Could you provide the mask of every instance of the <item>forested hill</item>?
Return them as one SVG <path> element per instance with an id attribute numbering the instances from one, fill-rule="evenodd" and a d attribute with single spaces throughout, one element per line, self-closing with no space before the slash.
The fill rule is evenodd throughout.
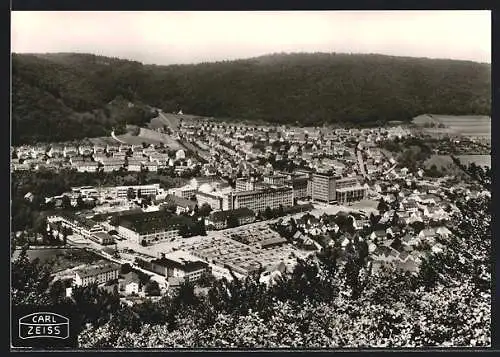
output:
<path id="1" fill-rule="evenodd" d="M 321 125 L 325 123 L 341 123 L 359 125 L 372 125 L 393 120 L 406 120 L 423 113 L 452 114 L 479 114 L 490 115 L 491 98 L 490 87 L 491 65 L 474 62 L 370 55 L 316 54 L 277 54 L 244 60 L 188 65 L 158 66 L 111 58 L 82 54 L 13 55 L 13 111 L 15 142 L 26 142 L 37 140 L 60 140 L 59 135 L 69 139 L 87 136 L 106 135 L 113 126 L 123 127 L 123 115 L 114 115 L 106 109 L 109 102 L 118 97 L 134 103 L 146 103 L 169 112 L 181 109 L 186 113 L 207 116 L 241 119 L 258 119 L 276 123 L 296 123 L 306 125 Z M 137 111 L 131 114 L 132 121 L 141 122 L 146 118 Z"/>

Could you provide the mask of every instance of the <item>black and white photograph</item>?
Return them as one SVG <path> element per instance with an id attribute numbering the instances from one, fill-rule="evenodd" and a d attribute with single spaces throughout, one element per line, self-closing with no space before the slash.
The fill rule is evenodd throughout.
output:
<path id="1" fill-rule="evenodd" d="M 491 10 L 370 11 L 11 11 L 10 272 L 11 350 L 123 350 L 240 350 L 455 349 L 491 347 L 492 292 L 491 127 L 492 98 L 491 59 Z"/>

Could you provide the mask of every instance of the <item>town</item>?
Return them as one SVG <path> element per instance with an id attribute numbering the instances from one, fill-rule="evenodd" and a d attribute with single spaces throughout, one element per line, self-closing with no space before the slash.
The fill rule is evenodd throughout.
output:
<path id="1" fill-rule="evenodd" d="M 64 281 L 69 297 L 73 287 L 97 283 L 106 290 L 118 292 L 128 304 L 176 291 L 183 282 L 199 283 L 211 278 L 242 278 L 260 271 L 261 281 L 272 284 L 274 276 L 292 272 L 298 260 L 332 247 L 344 251 L 361 242 L 365 245 L 373 273 L 389 265 L 416 275 L 423 258 L 443 250 L 451 233 L 447 227 L 454 213 L 459 211 L 449 196 L 460 194 L 472 197 L 489 195 L 489 191 L 465 182 L 457 184 L 455 176 L 429 177 L 423 168 L 413 170 L 401 165 L 381 144 L 420 136 L 419 131 L 399 125 L 382 128 L 355 129 L 309 128 L 239 124 L 210 120 L 184 119 L 181 113 L 176 113 L 181 119 L 176 127 L 156 129 L 160 135 L 170 135 L 182 148 L 173 149 L 164 143 L 133 145 L 122 143 L 104 145 L 80 144 L 55 144 L 22 146 L 11 149 L 13 172 L 72 171 L 88 175 L 141 173 L 182 178 L 183 185 L 165 188 L 161 183 L 71 187 L 69 191 L 43 198 L 41 205 L 47 214 L 41 232 L 16 231 L 15 235 L 20 245 L 27 242 L 34 248 L 52 246 L 77 248 L 94 253 L 98 259 L 91 264 L 72 264 L 53 274 L 55 279 Z M 38 192 L 24 193 L 24 201 L 32 202 Z M 449 143 L 460 143 L 454 137 Z"/>

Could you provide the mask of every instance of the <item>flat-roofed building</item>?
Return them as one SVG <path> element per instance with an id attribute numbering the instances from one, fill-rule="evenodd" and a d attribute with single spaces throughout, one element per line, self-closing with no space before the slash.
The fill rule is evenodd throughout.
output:
<path id="1" fill-rule="evenodd" d="M 183 198 L 190 199 L 191 197 L 196 195 L 197 190 L 197 186 L 194 186 L 190 184 L 180 187 L 169 190 L 169 193 L 171 193 L 175 195 Z"/>
<path id="2" fill-rule="evenodd" d="M 217 229 L 223 229 L 228 227 L 228 221 L 231 216 L 237 221 L 238 225 L 253 223 L 255 220 L 255 213 L 249 208 L 244 207 L 233 210 L 221 211 L 212 212 L 207 220 L 207 223 L 213 225 Z"/>
<path id="3" fill-rule="evenodd" d="M 74 233 L 82 236 L 86 238 L 91 239 L 97 233 L 104 232 L 104 227 L 100 224 L 93 220 L 80 216 L 69 214 L 62 216 L 51 216 L 50 219 L 53 223 L 54 222 L 60 221 L 62 225 L 66 227 L 71 228 Z"/>
<path id="4" fill-rule="evenodd" d="M 336 199 L 336 184 L 336 176 L 332 173 L 313 173 L 311 181 L 311 196 L 313 201 L 328 203 L 333 203 Z"/>
<path id="5" fill-rule="evenodd" d="M 173 241 L 181 236 L 179 234 L 179 228 L 184 225 L 187 226 L 193 224 L 193 220 L 187 217 L 182 216 L 170 215 L 163 211 L 154 211 L 156 212 L 141 213 L 125 215 L 117 217 L 117 232 L 120 237 L 134 241 L 140 244 L 152 244 L 164 241 Z"/>
<path id="6" fill-rule="evenodd" d="M 336 200 L 340 203 L 347 203 L 361 200 L 365 198 L 367 193 L 367 189 L 360 184 L 360 177 L 344 177 L 346 178 L 336 179 Z"/>
<path id="7" fill-rule="evenodd" d="M 115 243 L 114 237 L 108 234 L 109 233 L 102 232 L 98 232 L 91 235 L 90 239 L 102 245 L 110 245 Z"/>
<path id="8" fill-rule="evenodd" d="M 200 208 L 203 204 L 207 204 L 214 210 L 228 210 L 228 201 L 227 197 L 222 194 L 213 193 L 209 193 L 198 191 L 196 193 L 196 198 Z"/>
<path id="9" fill-rule="evenodd" d="M 160 184 L 152 184 L 148 185 L 144 185 L 124 186 L 117 186 L 115 189 L 117 199 L 118 198 L 126 198 L 130 189 L 133 189 L 135 195 L 146 196 L 154 196 L 158 195 L 160 188 Z"/>
<path id="10" fill-rule="evenodd" d="M 113 280 L 118 279 L 120 270 L 120 265 L 113 263 L 109 263 L 107 264 L 97 265 L 81 268 L 75 271 L 74 283 L 78 286 L 87 286 L 94 283 L 103 284 Z"/>
<path id="11" fill-rule="evenodd" d="M 308 189 L 309 179 L 310 178 L 301 176 L 299 177 L 294 177 L 289 180 L 285 181 L 287 186 L 291 186 L 293 188 L 294 198 L 299 199 L 304 199 L 310 196 Z"/>
<path id="12" fill-rule="evenodd" d="M 271 185 L 280 185 L 278 186 L 284 185 L 286 180 L 287 180 L 287 176 L 282 174 L 276 174 L 272 175 L 265 175 L 263 179 L 264 183 Z"/>
<path id="13" fill-rule="evenodd" d="M 255 212 L 259 212 L 263 211 L 268 207 L 275 209 L 281 206 L 285 207 L 289 206 L 293 206 L 293 188 L 284 186 L 283 187 L 271 188 L 266 188 L 250 191 L 233 192 L 228 195 L 229 203 L 229 209 L 236 209 L 244 207 L 248 208 Z"/>
<path id="14" fill-rule="evenodd" d="M 255 182 L 253 178 L 246 177 L 238 178 L 236 180 L 236 186 L 235 188 L 237 192 L 244 191 L 250 191 L 255 190 Z"/>
<path id="15" fill-rule="evenodd" d="M 174 278 L 181 278 L 185 281 L 194 282 L 202 278 L 206 274 L 210 272 L 210 265 L 187 253 L 180 251 L 172 253 L 167 254 L 158 259 L 153 260 L 149 263 L 152 271 L 165 276 L 167 279 Z"/>
<path id="16" fill-rule="evenodd" d="M 367 192 L 366 188 L 360 185 L 355 185 L 357 186 L 348 187 L 344 187 L 336 190 L 336 198 L 337 202 L 342 203 L 346 203 L 363 200 L 366 196 L 366 192 Z"/>

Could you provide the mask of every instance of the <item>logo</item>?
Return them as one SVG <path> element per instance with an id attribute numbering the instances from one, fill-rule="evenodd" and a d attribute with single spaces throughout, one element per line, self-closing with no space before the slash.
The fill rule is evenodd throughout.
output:
<path id="1" fill-rule="evenodd" d="M 69 338 L 69 334 L 70 326 L 68 318 L 59 314 L 51 312 L 37 312 L 24 316 L 19 319 L 19 338 L 24 340 L 29 339 L 48 338 L 61 339 L 65 339 Z"/>

